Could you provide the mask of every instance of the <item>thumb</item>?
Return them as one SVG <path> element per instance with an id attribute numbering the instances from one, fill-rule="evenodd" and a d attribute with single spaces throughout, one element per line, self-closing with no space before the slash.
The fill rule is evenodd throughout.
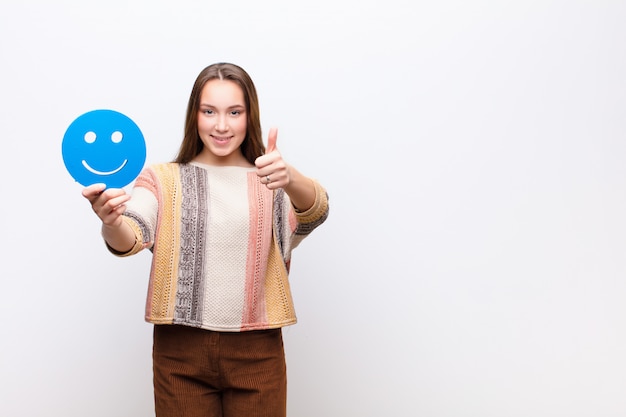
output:
<path id="1" fill-rule="evenodd" d="M 82 195 L 91 202 L 96 198 L 106 189 L 106 185 L 102 183 L 96 183 L 98 184 L 93 184 L 84 188 L 82 192 Z"/>
<path id="2" fill-rule="evenodd" d="M 272 129 L 271 127 L 268 136 L 268 144 L 266 149 L 266 153 L 268 153 L 272 152 L 276 150 L 277 132 L 277 128 L 273 127 Z"/>

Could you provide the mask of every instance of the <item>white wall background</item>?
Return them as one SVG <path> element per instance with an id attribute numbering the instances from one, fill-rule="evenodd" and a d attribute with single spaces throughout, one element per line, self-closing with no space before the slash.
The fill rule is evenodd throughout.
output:
<path id="1" fill-rule="evenodd" d="M 171 160 L 180 144 L 186 100 L 196 75 L 206 65 L 220 60 L 238 63 L 250 72 L 259 89 L 264 129 L 279 126 L 278 146 L 287 160 L 328 187 L 332 205 L 330 219 L 294 252 L 292 284 L 300 322 L 285 332 L 289 374 L 289 410 L 292 417 L 395 416 L 458 417 L 626 416 L 626 24 L 626 2 L 617 0 L 423 1 L 176 1 L 0 1 L 0 116 L 2 159 L 0 334 L 0 416 L 149 416 L 153 413 L 151 375 L 151 326 L 142 321 L 150 255 L 118 260 L 106 252 L 99 235 L 99 223 L 62 164 L 61 139 L 72 119 L 89 110 L 108 107 L 125 113 L 141 126 L 148 143 L 148 163 Z"/>

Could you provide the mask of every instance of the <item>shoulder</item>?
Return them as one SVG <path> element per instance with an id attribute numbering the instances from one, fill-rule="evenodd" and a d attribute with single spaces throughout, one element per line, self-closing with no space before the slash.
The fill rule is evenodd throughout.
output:
<path id="1" fill-rule="evenodd" d="M 179 176 L 180 164 L 171 162 L 169 163 L 158 163 L 152 164 L 144 168 L 136 180 L 135 186 L 143 187 L 155 190 L 159 187 L 159 184 L 170 183 Z"/>
<path id="2" fill-rule="evenodd" d="M 155 172 L 169 171 L 178 169 L 183 165 L 178 163 L 172 162 L 164 162 L 162 163 L 155 163 L 150 165 L 145 169 L 151 170 Z"/>
<path id="3" fill-rule="evenodd" d="M 170 162 L 163 163 L 158 163 L 152 164 L 145 168 L 143 172 L 147 174 L 157 178 L 166 178 L 170 177 L 179 173 L 182 165 L 178 163 Z"/>

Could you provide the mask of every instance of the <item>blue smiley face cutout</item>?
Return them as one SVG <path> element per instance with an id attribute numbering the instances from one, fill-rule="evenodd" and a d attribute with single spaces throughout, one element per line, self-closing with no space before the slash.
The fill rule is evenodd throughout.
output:
<path id="1" fill-rule="evenodd" d="M 81 115 L 73 121 L 65 132 L 62 145 L 62 154 L 65 166 L 72 177 L 83 186 L 87 186 L 98 183 L 105 183 L 107 188 L 121 188 L 131 183 L 140 173 L 144 165 L 146 157 L 146 147 L 144 137 L 138 126 L 128 117 L 121 113 L 111 110 L 94 110 Z"/>

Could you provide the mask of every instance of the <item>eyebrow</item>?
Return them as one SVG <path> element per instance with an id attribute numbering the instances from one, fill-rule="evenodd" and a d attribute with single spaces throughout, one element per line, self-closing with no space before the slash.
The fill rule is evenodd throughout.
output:
<path id="1" fill-rule="evenodd" d="M 237 105 L 230 106 L 226 109 L 245 109 L 245 105 L 244 105 L 237 104 Z M 202 108 L 215 108 L 216 106 L 206 103 L 200 103 L 199 107 Z"/>

